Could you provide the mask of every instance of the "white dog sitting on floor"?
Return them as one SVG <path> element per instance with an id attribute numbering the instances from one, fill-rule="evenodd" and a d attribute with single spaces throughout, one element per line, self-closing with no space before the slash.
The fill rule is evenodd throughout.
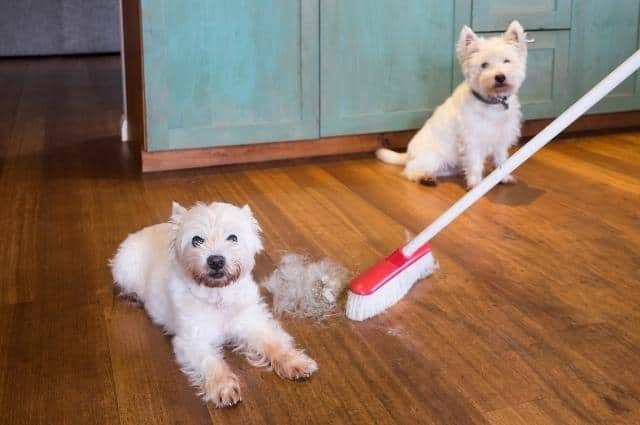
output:
<path id="1" fill-rule="evenodd" d="M 222 345 L 231 344 L 244 355 L 252 365 L 260 367 L 269 366 L 281 377 L 289 379 L 307 378 L 317 370 L 317 363 L 295 347 L 291 336 L 284 331 L 269 312 L 260 295 L 251 273 L 255 263 L 254 257 L 262 248 L 259 225 L 248 206 L 241 208 L 226 203 L 198 204 L 188 210 L 174 202 L 170 222 L 150 226 L 130 235 L 120 246 L 111 264 L 114 281 L 127 294 L 133 294 L 144 303 L 145 308 L 152 320 L 173 335 L 173 347 L 178 362 L 193 384 L 199 388 L 205 401 L 211 401 L 218 407 L 232 406 L 241 400 L 239 381 L 223 359 Z"/>
<path id="2" fill-rule="evenodd" d="M 386 149 L 379 149 L 376 154 L 379 159 L 387 163 L 405 165 L 404 174 L 408 179 L 430 185 L 436 184 L 436 178 L 464 171 L 468 189 L 472 188 L 482 180 L 485 160 L 490 155 L 495 165 L 499 166 L 508 158 L 508 148 L 515 144 L 520 136 L 521 116 L 517 93 L 525 77 L 527 50 L 526 37 L 521 25 L 514 20 L 502 36 L 485 39 L 479 37 L 467 26 L 462 29 L 457 46 L 457 54 L 465 79 L 445 102 L 435 110 L 432 116 L 412 139 L 406 153 L 399 153 Z M 515 178 L 508 175 L 502 183 L 515 183 Z"/>

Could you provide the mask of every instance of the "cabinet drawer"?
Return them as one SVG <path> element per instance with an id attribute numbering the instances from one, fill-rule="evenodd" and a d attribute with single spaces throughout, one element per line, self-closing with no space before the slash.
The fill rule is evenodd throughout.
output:
<path id="1" fill-rule="evenodd" d="M 508 24 L 515 19 L 519 20 L 526 30 L 563 29 L 570 29 L 571 15 L 571 0 L 473 0 L 472 11 L 472 28 L 476 31 L 502 31 L 507 28 Z"/>

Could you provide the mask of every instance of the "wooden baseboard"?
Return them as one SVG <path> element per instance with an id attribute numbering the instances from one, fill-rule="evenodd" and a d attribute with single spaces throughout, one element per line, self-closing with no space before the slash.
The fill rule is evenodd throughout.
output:
<path id="1" fill-rule="evenodd" d="M 394 132 L 330 137 L 318 139 L 233 146 L 151 152 L 142 151 L 142 172 L 151 172 L 212 166 L 272 161 L 279 160 L 368 152 L 372 152 L 383 146 L 398 149 L 405 148 L 416 130 Z M 634 127 L 640 127 L 640 111 L 625 112 L 583 116 L 572 125 L 562 134 L 607 129 L 616 129 Z M 553 120 L 543 119 L 524 122 L 522 132 L 525 138 L 536 134 Z"/>
<path id="2" fill-rule="evenodd" d="M 585 132 L 597 130 L 618 129 L 625 128 L 640 127 L 640 111 L 629 111 L 625 112 L 621 112 L 591 115 L 587 115 L 580 118 L 566 129 L 562 134 L 581 132 Z M 523 137 L 531 137 L 539 132 L 550 123 L 554 119 L 541 119 L 527 121 L 523 124 L 522 133 Z"/>
<path id="3" fill-rule="evenodd" d="M 149 172 L 223 165 L 260 162 L 322 156 L 328 156 L 352 153 L 371 152 L 382 146 L 389 145 L 392 139 L 394 145 L 406 145 L 415 131 L 404 131 L 400 132 L 343 136 L 306 140 L 255 144 L 235 146 L 152 152 L 142 151 L 142 164 L 143 172 Z"/>

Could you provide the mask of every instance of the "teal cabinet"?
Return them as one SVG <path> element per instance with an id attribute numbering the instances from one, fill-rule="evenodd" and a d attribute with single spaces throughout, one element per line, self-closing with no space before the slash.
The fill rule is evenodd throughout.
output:
<path id="1" fill-rule="evenodd" d="M 617 0 L 613 2 L 597 0 L 575 0 L 573 8 L 573 19 L 571 36 L 572 48 L 570 59 L 572 80 L 572 90 L 576 99 L 584 94 L 595 84 L 640 47 L 640 0 Z M 601 113 L 640 109 L 640 73 L 636 72 L 604 99 L 588 112 L 590 113 Z"/>
<path id="2" fill-rule="evenodd" d="M 520 93 L 524 119 L 554 118 L 640 46 L 640 0 L 401 0 L 136 0 L 123 3 L 125 14 L 125 36 L 125 44 L 134 47 L 124 55 L 133 65 L 127 77 L 131 101 L 131 128 L 144 139 L 147 152 L 309 139 L 330 136 L 418 129 L 461 79 L 454 48 L 462 25 L 470 25 L 479 35 L 498 35 L 514 18 L 521 21 L 530 39 L 527 77 Z M 640 76 L 637 72 L 589 112 L 593 113 L 640 110 Z"/>
<path id="3" fill-rule="evenodd" d="M 146 147 L 148 151 L 314 138 L 319 136 L 318 2 L 305 0 L 185 0 L 141 0 L 144 86 L 147 140 Z"/>
<path id="4" fill-rule="evenodd" d="M 458 28 L 467 20 L 468 2 L 459 2 L 432 0 L 406 0 L 399 2 L 384 0 L 321 0 L 320 5 L 321 118 L 321 136 L 410 129 L 419 127 L 431 112 L 451 94 L 453 70 L 457 65 L 454 48 Z"/>

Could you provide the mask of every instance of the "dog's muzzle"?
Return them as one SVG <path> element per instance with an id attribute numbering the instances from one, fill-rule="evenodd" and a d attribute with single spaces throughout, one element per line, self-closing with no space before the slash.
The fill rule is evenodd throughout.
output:
<path id="1" fill-rule="evenodd" d="M 219 288 L 224 287 L 236 281 L 239 277 L 241 273 L 241 269 L 239 266 L 225 262 L 222 256 L 222 260 L 209 257 L 207 260 L 208 271 L 203 273 L 196 273 L 193 277 L 195 281 L 201 285 L 211 288 Z"/>

